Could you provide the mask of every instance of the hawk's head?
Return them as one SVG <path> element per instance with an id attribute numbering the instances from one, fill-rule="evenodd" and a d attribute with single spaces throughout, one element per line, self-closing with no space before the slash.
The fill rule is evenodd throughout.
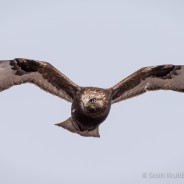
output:
<path id="1" fill-rule="evenodd" d="M 97 89 L 93 89 L 89 88 L 91 89 L 85 89 L 81 94 L 81 104 L 82 108 L 84 111 L 85 112 L 92 115 L 101 115 L 105 113 L 109 107 L 109 97 L 104 91 L 104 90 Z"/>
<path id="2" fill-rule="evenodd" d="M 111 105 L 110 94 L 108 90 L 97 88 L 87 87 L 89 88 L 82 88 L 78 93 L 73 101 L 72 106 L 72 120 L 76 123 L 80 130 L 86 130 L 90 131 L 96 129 L 107 117 L 110 111 Z"/>

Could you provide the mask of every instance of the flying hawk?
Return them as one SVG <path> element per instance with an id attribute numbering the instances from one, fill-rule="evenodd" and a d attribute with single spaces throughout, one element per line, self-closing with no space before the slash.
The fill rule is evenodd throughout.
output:
<path id="1" fill-rule="evenodd" d="M 180 92 L 184 92 L 184 66 L 176 65 L 162 65 L 142 68 L 121 81 L 113 87 L 107 89 L 103 89 L 94 87 L 82 87 L 77 85 L 50 64 L 46 62 L 38 61 L 28 59 L 16 58 L 18 59 L 0 61 L 0 91 L 7 89 L 14 85 L 18 85 L 24 83 L 33 83 L 42 89 L 67 101 L 72 103 L 71 110 L 71 117 L 65 121 L 56 125 L 64 128 L 74 133 L 78 133 L 82 136 L 100 137 L 99 130 L 100 125 L 107 117 L 110 111 L 111 105 L 121 101 L 144 93 L 148 91 L 159 90 L 171 90 Z"/>

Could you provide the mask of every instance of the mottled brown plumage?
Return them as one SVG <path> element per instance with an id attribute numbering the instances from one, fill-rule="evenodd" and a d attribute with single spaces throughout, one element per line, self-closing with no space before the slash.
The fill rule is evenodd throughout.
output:
<path id="1" fill-rule="evenodd" d="M 158 90 L 162 89 L 163 90 L 171 90 L 175 91 L 182 92 L 184 91 L 184 66 L 164 65 L 159 65 L 161 66 L 150 67 L 146 67 L 139 70 L 123 80 L 117 84 L 113 87 L 110 89 L 113 91 L 112 96 L 112 103 L 114 103 L 133 97 L 144 93 L 148 91 Z"/>
<path id="2" fill-rule="evenodd" d="M 108 89 L 104 89 L 92 87 L 81 87 L 77 85 L 60 72 L 49 63 L 40 61 L 19 58 L 12 60 L 0 61 L 0 91 L 7 89 L 14 85 L 18 85 L 24 83 L 32 83 L 44 90 L 50 93 L 66 100 L 72 103 L 71 113 L 71 117 L 65 121 L 56 125 L 75 133 L 85 136 L 100 137 L 99 132 L 99 126 L 108 116 L 112 104 L 144 93 L 148 91 L 159 90 L 161 89 L 166 90 L 171 90 L 180 92 L 184 92 L 184 66 L 167 65 L 163 65 L 152 67 L 146 67 L 139 70 L 117 84 L 113 87 Z"/>

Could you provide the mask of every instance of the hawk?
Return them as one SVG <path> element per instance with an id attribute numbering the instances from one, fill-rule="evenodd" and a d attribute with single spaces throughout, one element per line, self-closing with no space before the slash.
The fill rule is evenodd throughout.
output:
<path id="1" fill-rule="evenodd" d="M 162 65 L 142 68 L 121 81 L 111 88 L 105 89 L 94 87 L 82 87 L 77 85 L 50 64 L 46 62 L 20 58 L 12 60 L 4 60 L 0 61 L 0 91 L 5 90 L 15 85 L 26 83 L 31 83 L 36 85 L 42 89 L 67 101 L 72 103 L 71 108 L 71 117 L 65 121 L 56 125 L 70 131 L 70 132 L 77 133 L 82 136 L 91 137 L 100 137 L 99 130 L 100 125 L 107 117 L 110 111 L 112 104 L 140 95 L 148 91 L 161 90 L 171 90 L 180 92 L 184 92 L 184 66 L 176 65 Z"/>

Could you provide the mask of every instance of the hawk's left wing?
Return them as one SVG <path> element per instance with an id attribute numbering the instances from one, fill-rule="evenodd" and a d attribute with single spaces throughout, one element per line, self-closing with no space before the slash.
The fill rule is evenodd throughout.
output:
<path id="1" fill-rule="evenodd" d="M 42 89 L 52 94 L 71 102 L 77 91 L 81 88 L 73 82 L 63 74 L 60 72 L 50 64 L 46 62 L 30 60 L 31 59 L 27 59 L 17 58 L 19 59 L 0 61 L 0 91 L 2 91 L 11 87 L 15 85 L 17 85 L 25 83 L 32 83 L 36 85 Z"/>
<path id="2" fill-rule="evenodd" d="M 159 90 L 171 90 L 180 92 L 184 92 L 184 66 L 176 65 L 178 66 L 172 65 L 159 65 L 161 66 L 150 67 L 146 67 L 139 70 L 123 80 L 114 86 L 114 87 L 110 88 L 112 92 L 112 103 L 116 103 L 123 100 L 142 94 L 148 91 Z"/>

